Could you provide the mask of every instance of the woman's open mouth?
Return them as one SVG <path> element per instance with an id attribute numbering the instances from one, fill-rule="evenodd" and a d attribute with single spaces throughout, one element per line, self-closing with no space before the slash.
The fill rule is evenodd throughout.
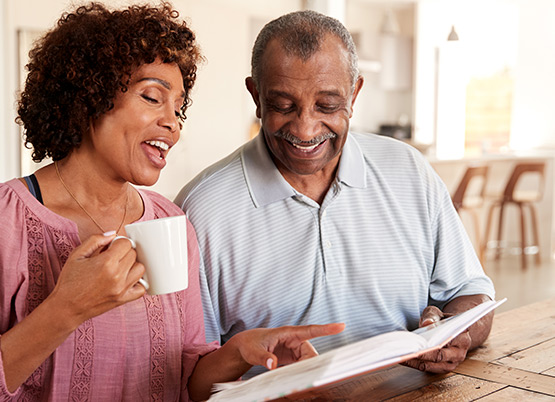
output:
<path id="1" fill-rule="evenodd" d="M 146 140 L 145 143 L 158 150 L 158 158 L 161 159 L 165 159 L 165 157 L 169 149 L 169 145 L 164 142 L 160 141 L 150 140 Z"/>
<path id="2" fill-rule="evenodd" d="M 158 169 L 162 169 L 166 164 L 166 158 L 170 148 L 171 148 L 171 145 L 163 141 L 155 140 L 147 140 L 140 144 L 145 154 L 151 163 Z"/>

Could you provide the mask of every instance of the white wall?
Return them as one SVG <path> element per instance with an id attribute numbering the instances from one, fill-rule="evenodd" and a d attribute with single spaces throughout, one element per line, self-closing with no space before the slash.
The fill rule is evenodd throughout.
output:
<path id="1" fill-rule="evenodd" d="M 555 149 L 555 30 L 554 26 L 555 16 L 555 2 L 551 0 L 519 0 L 519 22 L 518 59 L 516 67 L 516 80 L 512 120 L 512 132 L 511 145 L 515 147 L 524 148 L 538 147 Z"/>
<path id="2" fill-rule="evenodd" d="M 466 56 L 472 70 L 476 60 L 485 65 L 490 61 L 490 56 L 507 58 L 506 62 L 513 65 L 515 81 L 511 134 L 511 145 L 517 149 L 555 147 L 555 114 L 553 108 L 555 93 L 555 51 L 555 30 L 552 25 L 555 18 L 555 3 L 551 0 L 419 0 L 417 8 L 416 24 L 415 117 L 415 134 L 417 141 L 432 144 L 434 131 L 434 50 L 444 44 L 451 26 L 455 25 L 462 43 L 466 40 Z"/>
<path id="3" fill-rule="evenodd" d="M 3 122 L 7 121 L 7 107 L 4 100 L 7 96 L 7 89 L 4 84 L 8 81 L 6 64 L 7 56 L 6 44 L 7 40 L 7 26 L 4 24 L 6 12 L 6 4 L 3 0 L 0 4 L 0 22 L 2 22 L 0 29 L 0 81 L 2 90 L 0 92 L 0 132 L 4 132 L 4 126 Z M 0 178 L 9 177 L 11 172 L 7 171 L 7 168 L 11 163 L 4 163 L 0 162 Z M 8 156 L 8 152 L 5 150 L 9 147 L 4 146 L 0 146 L 0 161 L 5 161 Z"/>
<path id="4" fill-rule="evenodd" d="M 395 77 L 394 81 L 399 82 L 397 75 L 404 66 L 408 68 L 409 81 L 412 74 L 412 65 L 406 65 L 400 60 L 394 65 L 386 63 L 383 56 L 391 52 L 395 53 L 396 48 L 385 47 L 384 39 L 392 39 L 381 35 L 381 28 L 387 11 L 391 11 L 399 29 L 396 39 L 402 44 L 405 39 L 410 45 L 412 41 L 414 29 L 413 20 L 413 4 L 406 1 L 388 3 L 371 0 L 351 0 L 347 5 L 345 24 L 354 35 L 356 42 L 358 37 L 357 49 L 360 61 L 372 61 L 380 64 L 380 71 L 374 71 L 362 69 L 359 71 L 365 80 L 362 90 L 357 99 L 351 124 L 352 130 L 364 132 L 378 132 L 380 124 L 396 124 L 401 116 L 406 116 L 412 123 L 412 104 L 413 92 L 409 82 L 409 86 L 393 88 L 386 85 L 387 77 Z M 412 59 L 411 55 L 407 55 L 407 59 Z"/>

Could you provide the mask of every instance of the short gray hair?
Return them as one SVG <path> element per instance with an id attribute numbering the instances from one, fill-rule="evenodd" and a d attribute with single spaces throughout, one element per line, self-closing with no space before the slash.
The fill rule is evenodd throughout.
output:
<path id="1" fill-rule="evenodd" d="M 321 48 L 321 44 L 326 34 L 332 34 L 341 40 L 349 54 L 351 82 L 353 88 L 359 74 L 358 67 L 358 58 L 354 42 L 350 34 L 343 24 L 336 19 L 311 10 L 304 10 L 290 13 L 273 20 L 266 24 L 258 35 L 253 48 L 251 63 L 251 74 L 256 86 L 259 87 L 259 82 L 262 56 L 269 42 L 273 39 L 277 39 L 288 54 L 297 56 L 304 60 L 308 59 Z"/>

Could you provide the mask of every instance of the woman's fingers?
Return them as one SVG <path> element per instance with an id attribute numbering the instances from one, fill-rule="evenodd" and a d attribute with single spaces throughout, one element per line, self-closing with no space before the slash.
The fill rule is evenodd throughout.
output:
<path id="1" fill-rule="evenodd" d="M 329 323 L 331 324 L 317 325 L 311 325 L 292 327 L 297 331 L 297 335 L 300 339 L 304 340 L 308 340 L 317 337 L 333 335 L 337 334 L 343 331 L 345 327 L 345 323 Z"/>
<path id="2" fill-rule="evenodd" d="M 248 363 L 256 365 L 262 365 L 271 369 L 277 367 L 278 363 L 282 365 L 309 358 L 319 354 L 308 340 L 317 337 L 332 335 L 339 333 L 345 329 L 345 323 L 332 323 L 334 324 L 295 326 L 287 326 L 270 329 L 258 329 L 247 331 L 241 333 L 247 338 L 242 338 L 243 356 Z"/>
<path id="3" fill-rule="evenodd" d="M 345 323 L 330 323 L 332 324 L 314 325 L 288 326 L 275 328 L 274 331 L 277 331 L 279 340 L 286 347 L 293 348 L 297 347 L 302 343 L 313 338 L 338 334 L 343 331 L 345 327 Z"/>
<path id="4" fill-rule="evenodd" d="M 93 235 L 73 250 L 66 263 L 56 286 L 56 294 L 72 306 L 78 315 L 90 318 L 130 301 L 137 299 L 145 293 L 145 289 L 140 285 L 136 285 L 138 281 L 144 274 L 144 266 L 136 262 L 136 252 L 131 246 L 130 242 L 124 239 L 119 239 L 112 243 L 114 236 Z"/>
<path id="5" fill-rule="evenodd" d="M 146 288 L 138 281 L 145 275 L 145 269 L 144 265 L 136 261 L 131 268 L 128 273 L 128 282 L 130 285 L 128 292 L 132 300 L 140 297 L 145 294 Z"/>
<path id="6" fill-rule="evenodd" d="M 298 360 L 303 360 L 314 357 L 318 355 L 318 353 L 312 344 L 308 341 L 301 343 L 300 348 L 300 356 Z"/>
<path id="7" fill-rule="evenodd" d="M 82 244 L 75 248 L 72 253 L 78 259 L 91 257 L 95 252 L 108 246 L 115 236 L 115 234 L 110 236 L 98 235 L 93 235 L 85 240 Z"/>

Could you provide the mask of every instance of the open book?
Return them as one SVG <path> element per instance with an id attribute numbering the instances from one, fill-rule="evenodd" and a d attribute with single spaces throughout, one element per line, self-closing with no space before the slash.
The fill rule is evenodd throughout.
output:
<path id="1" fill-rule="evenodd" d="M 267 401 L 336 382 L 411 359 L 429 351 L 442 347 L 488 313 L 507 300 L 485 302 L 469 310 L 436 323 L 413 331 L 395 331 L 379 335 L 331 350 L 318 356 L 269 371 L 247 380 L 230 383 L 215 384 L 214 389 L 221 390 L 210 397 L 209 401 Z"/>

